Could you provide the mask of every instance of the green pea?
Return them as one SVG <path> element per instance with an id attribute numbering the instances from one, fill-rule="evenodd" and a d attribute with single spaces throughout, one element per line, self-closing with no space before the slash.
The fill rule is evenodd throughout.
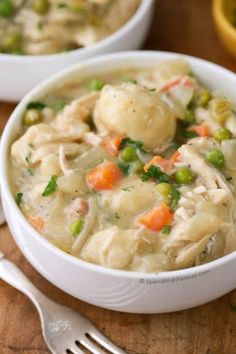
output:
<path id="1" fill-rule="evenodd" d="M 144 166 L 142 162 L 138 160 L 131 162 L 131 164 L 129 166 L 129 173 L 136 174 L 134 173 L 139 173 L 143 171 L 143 166 Z"/>
<path id="2" fill-rule="evenodd" d="M 156 188 L 159 193 L 164 197 L 165 197 L 169 198 L 171 195 L 171 190 L 172 188 L 170 184 L 168 183 L 163 183 L 165 182 L 157 184 Z"/>
<path id="3" fill-rule="evenodd" d="M 79 219 L 75 221 L 70 224 L 69 227 L 70 232 L 75 236 L 77 236 L 82 230 L 84 225 L 84 221 L 81 219 Z"/>
<path id="4" fill-rule="evenodd" d="M 20 32 L 16 31 L 18 32 L 12 32 L 8 33 L 3 37 L 1 45 L 4 52 L 9 53 L 17 53 L 21 51 L 22 36 Z"/>
<path id="5" fill-rule="evenodd" d="M 95 79 L 91 81 L 90 84 L 90 89 L 94 91 L 99 91 L 103 88 L 104 84 L 101 80 Z"/>
<path id="6" fill-rule="evenodd" d="M 1 0 L 0 3 L 0 16 L 3 17 L 9 17 L 13 15 L 14 9 L 12 2 L 9 0 Z"/>
<path id="7" fill-rule="evenodd" d="M 170 184 L 168 183 L 162 182 L 164 183 L 158 183 L 156 187 L 156 188 L 158 192 L 163 198 L 168 204 L 171 198 L 171 192 L 172 188 Z"/>
<path id="8" fill-rule="evenodd" d="M 220 128 L 222 129 L 217 130 L 214 135 L 215 136 L 213 136 L 215 140 L 220 142 L 224 140 L 232 138 L 232 134 L 231 133 L 228 129 L 224 128 Z"/>
<path id="9" fill-rule="evenodd" d="M 187 167 L 183 167 L 183 168 L 178 169 L 175 174 L 175 179 L 178 184 L 191 184 L 193 183 L 195 179 L 195 175 L 193 171 Z"/>
<path id="10" fill-rule="evenodd" d="M 204 107 L 206 107 L 209 102 L 210 101 L 212 97 L 210 92 L 209 91 L 205 89 L 200 92 L 199 93 L 196 100 L 197 105 Z"/>
<path id="11" fill-rule="evenodd" d="M 23 117 L 23 121 L 24 125 L 29 126 L 31 126 L 37 124 L 41 122 L 43 117 L 41 112 L 39 110 L 35 109 L 29 109 L 28 111 L 27 109 Z"/>
<path id="12" fill-rule="evenodd" d="M 125 148 L 124 148 L 121 153 L 121 159 L 126 162 L 131 162 L 137 160 L 137 156 L 136 149 L 137 148 L 129 146 Z"/>
<path id="13" fill-rule="evenodd" d="M 32 4 L 32 7 L 33 11 L 40 15 L 44 15 L 48 12 L 50 8 L 50 4 L 49 0 L 34 0 Z"/>
<path id="14" fill-rule="evenodd" d="M 185 116 L 183 122 L 186 125 L 191 125 L 195 123 L 195 115 L 193 110 L 188 108 L 187 108 L 185 112 Z"/>
<path id="15" fill-rule="evenodd" d="M 213 149 L 213 150 L 208 151 L 205 156 L 207 161 L 215 167 L 218 168 L 222 168 L 224 166 L 225 162 L 224 156 L 222 152 L 221 151 L 217 149 Z"/>

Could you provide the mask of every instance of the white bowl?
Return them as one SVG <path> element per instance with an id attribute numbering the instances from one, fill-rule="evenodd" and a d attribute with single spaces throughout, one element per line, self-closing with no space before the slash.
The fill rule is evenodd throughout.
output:
<path id="1" fill-rule="evenodd" d="M 7 221 L 16 242 L 27 259 L 42 275 L 59 288 L 79 299 L 98 306 L 119 311 L 139 313 L 157 313 L 175 311 L 190 308 L 210 301 L 234 289 L 236 285 L 235 271 L 236 267 L 236 252 L 209 263 L 192 268 L 156 274 L 152 274 L 108 269 L 82 261 L 65 253 L 48 242 L 30 225 L 16 205 L 14 198 L 11 192 L 8 177 L 9 148 L 16 135 L 20 125 L 22 114 L 28 102 L 32 100 L 39 99 L 60 82 L 67 82 L 76 77 L 82 78 L 96 73 L 132 67 L 151 67 L 163 60 L 177 58 L 187 59 L 200 80 L 211 89 L 219 88 L 236 102 L 236 76 L 231 72 L 214 64 L 195 58 L 176 54 L 145 51 L 147 52 L 131 52 L 111 54 L 96 58 L 63 71 L 41 84 L 25 97 L 13 113 L 3 133 L 0 154 L 0 175 L 3 204 Z"/>
<path id="2" fill-rule="evenodd" d="M 36 85 L 56 72 L 70 65 L 88 58 L 92 58 L 98 55 L 113 52 L 138 49 L 142 44 L 147 34 L 151 22 L 153 10 L 154 0 L 142 0 L 140 5 L 137 10 L 127 23 L 111 35 L 100 41 L 88 47 L 71 51 L 66 53 L 36 56 L 26 56 L 3 54 L 0 53 L 0 100 L 14 102 L 18 101 L 30 90 Z"/>

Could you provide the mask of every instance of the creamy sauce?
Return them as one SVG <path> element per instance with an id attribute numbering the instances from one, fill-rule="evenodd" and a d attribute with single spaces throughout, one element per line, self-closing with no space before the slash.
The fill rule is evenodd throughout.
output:
<path id="1" fill-rule="evenodd" d="M 38 101 L 28 105 L 22 118 L 22 130 L 11 148 L 11 170 L 12 188 L 18 204 L 27 219 L 45 238 L 64 251 L 84 260 L 106 267 L 136 271 L 153 272 L 166 271 L 194 266 L 220 257 L 236 250 L 235 222 L 236 120 L 231 101 L 212 92 L 201 85 L 186 62 L 176 60 L 161 63 L 152 69 L 145 68 L 138 70 L 130 68 L 125 71 L 106 74 L 80 82 L 73 81 L 59 86 Z"/>

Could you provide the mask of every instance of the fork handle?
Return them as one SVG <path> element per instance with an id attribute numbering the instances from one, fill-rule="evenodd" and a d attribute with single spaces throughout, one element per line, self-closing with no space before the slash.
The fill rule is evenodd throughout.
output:
<path id="1" fill-rule="evenodd" d="M 0 278 L 4 280 L 7 283 L 19 290 L 27 296 L 35 305 L 39 312 L 40 314 L 41 310 L 41 304 L 46 301 L 46 302 L 49 301 L 44 294 L 39 291 L 31 282 L 20 269 L 11 262 L 4 258 L 5 257 L 0 258 Z"/>

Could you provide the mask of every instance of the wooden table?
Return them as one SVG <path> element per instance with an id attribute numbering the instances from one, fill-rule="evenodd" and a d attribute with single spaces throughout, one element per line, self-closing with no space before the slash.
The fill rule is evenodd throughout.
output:
<path id="1" fill-rule="evenodd" d="M 143 315 L 125 314 L 106 310 L 86 304 L 67 295 L 53 286 L 40 276 L 29 264 L 21 254 L 15 244 L 6 226 L 0 229 L 0 249 L 26 273 L 36 286 L 49 296 L 57 301 L 80 311 L 93 321 L 97 326 L 101 330 L 130 354 L 236 354 L 236 313 L 231 311 L 229 304 L 236 295 L 236 292 L 227 295 L 209 304 L 193 309 L 170 314 L 152 315 Z M 159 0 L 156 7 L 155 14 L 151 30 L 145 45 L 145 49 L 172 51 L 189 54 L 201 57 L 220 64 L 236 72 L 236 61 L 227 54 L 219 42 L 215 33 L 211 16 L 211 0 Z M 0 354 L 11 354 L 15 353 L 28 354 L 36 354 L 49 353 L 43 340 L 38 316 L 33 306 L 27 298 L 4 282 L 0 281 Z M 2 129 L 14 106 L 0 102 L 0 124 Z"/>

